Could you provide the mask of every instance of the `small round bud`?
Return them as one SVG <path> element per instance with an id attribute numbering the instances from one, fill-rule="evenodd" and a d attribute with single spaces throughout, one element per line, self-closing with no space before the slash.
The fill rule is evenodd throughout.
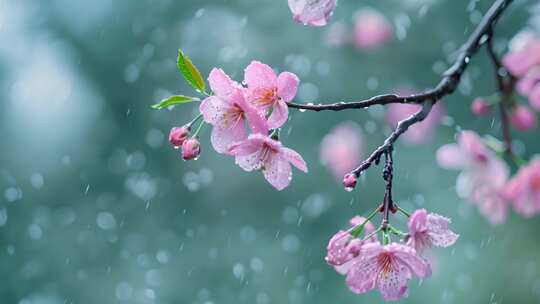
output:
<path id="1" fill-rule="evenodd" d="M 191 160 L 197 158 L 200 154 L 200 144 L 197 138 L 192 138 L 185 140 L 182 145 L 182 158 L 185 160 Z"/>
<path id="2" fill-rule="evenodd" d="M 349 173 L 344 176 L 343 183 L 344 186 L 346 191 L 350 192 L 351 191 L 354 189 L 357 183 L 357 179 L 356 175 L 352 173 Z"/>
<path id="3" fill-rule="evenodd" d="M 169 141 L 172 146 L 177 149 L 183 144 L 185 140 L 189 137 L 190 129 L 188 126 L 184 126 L 180 127 L 174 127 L 170 130 L 169 137 Z"/>
<path id="4" fill-rule="evenodd" d="M 477 116 L 484 116 L 490 114 L 491 110 L 491 106 L 490 105 L 485 99 L 481 98 L 476 98 L 473 102 L 471 106 L 471 112 Z"/>
<path id="5" fill-rule="evenodd" d="M 535 114 L 525 106 L 521 105 L 518 105 L 514 107 L 510 116 L 510 122 L 514 128 L 521 131 L 525 131 L 530 130 L 536 127 L 537 120 Z"/>

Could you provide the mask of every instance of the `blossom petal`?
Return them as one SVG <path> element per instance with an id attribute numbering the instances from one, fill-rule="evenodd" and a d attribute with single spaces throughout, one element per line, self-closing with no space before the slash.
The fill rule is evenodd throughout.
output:
<path id="1" fill-rule="evenodd" d="M 387 245 L 388 251 L 393 252 L 394 255 L 420 278 L 424 278 L 431 275 L 431 268 L 427 261 L 418 255 L 416 251 L 412 248 L 408 246 L 395 243 L 391 243 L 393 244 Z"/>
<path id="2" fill-rule="evenodd" d="M 220 126 L 224 127 L 223 125 L 225 121 L 225 115 L 230 108 L 229 104 L 221 99 L 215 96 L 210 96 L 202 101 L 200 105 L 199 109 L 203 116 L 204 121 L 215 126 Z"/>
<path id="3" fill-rule="evenodd" d="M 407 283 L 411 276 L 410 270 L 406 267 L 399 264 L 394 266 L 392 270 L 386 273 L 382 272 L 379 275 L 377 279 L 377 286 L 383 297 L 387 301 L 395 301 L 401 298 L 406 295 L 407 289 Z"/>
<path id="4" fill-rule="evenodd" d="M 345 275 L 351 270 L 353 266 L 356 261 L 354 258 L 350 260 L 341 265 L 334 266 L 334 269 L 340 274 Z"/>
<path id="5" fill-rule="evenodd" d="M 271 67 L 267 65 L 257 61 L 253 61 L 245 70 L 244 81 L 247 85 L 249 89 L 260 88 L 277 88 L 277 78 L 276 74 Z"/>
<path id="6" fill-rule="evenodd" d="M 292 178 L 292 171 L 289 162 L 284 159 L 279 155 L 274 154 L 269 156 L 264 168 L 263 172 L 265 177 L 268 182 L 278 190 L 282 190 L 289 185 Z"/>
<path id="7" fill-rule="evenodd" d="M 243 98 L 235 103 L 240 106 L 243 111 L 246 118 L 253 133 L 258 133 L 266 135 L 268 132 L 268 125 L 265 119 L 253 105 L 245 101 L 246 100 L 242 97 Z"/>
<path id="8" fill-rule="evenodd" d="M 448 144 L 439 148 L 436 153 L 436 158 L 438 163 L 442 168 L 449 169 L 457 170 L 463 168 L 466 161 L 466 157 L 459 146 L 456 144 Z"/>
<path id="9" fill-rule="evenodd" d="M 347 274 L 346 282 L 350 290 L 355 293 L 360 294 L 367 292 L 375 288 L 376 284 L 377 275 L 380 269 L 378 263 L 376 255 L 372 255 L 371 257 L 364 257 L 360 259 L 356 259 L 350 268 Z M 380 244 L 377 249 L 382 250 Z"/>
<path id="10" fill-rule="evenodd" d="M 221 98 L 227 102 L 233 95 L 238 94 L 238 85 L 233 81 L 230 78 L 222 69 L 214 68 L 210 73 L 208 80 L 211 88 L 213 92 L 216 96 Z"/>
<path id="11" fill-rule="evenodd" d="M 529 102 L 530 104 L 535 110 L 540 111 L 540 83 L 537 83 L 531 91 L 529 95 Z"/>
<path id="12" fill-rule="evenodd" d="M 257 151 L 256 152 L 249 154 L 240 156 L 236 156 L 235 161 L 236 164 L 246 171 L 251 172 L 249 171 L 260 170 L 262 167 L 262 163 L 260 157 L 260 153 L 261 152 Z"/>
<path id="13" fill-rule="evenodd" d="M 504 65 L 513 75 L 517 76 L 521 76 L 525 74 L 530 67 L 530 62 L 526 53 L 527 52 L 512 52 L 505 55 L 502 60 Z"/>
<path id="14" fill-rule="evenodd" d="M 280 150 L 280 154 L 283 159 L 289 162 L 298 169 L 302 171 L 307 173 L 308 169 L 306 164 L 304 160 L 300 154 L 290 148 L 282 147 Z"/>
<path id="15" fill-rule="evenodd" d="M 453 245 L 457 240 L 459 236 L 448 228 L 449 222 L 450 224 L 450 219 L 439 215 L 431 213 L 427 217 L 428 234 L 430 238 L 433 245 L 441 247 L 447 247 Z"/>
<path id="16" fill-rule="evenodd" d="M 408 225 L 410 232 L 410 234 L 414 234 L 418 232 L 422 232 L 426 230 L 427 213 L 426 209 L 417 209 L 411 216 L 409 220 Z"/>
<path id="17" fill-rule="evenodd" d="M 228 148 L 228 152 L 233 155 L 238 156 L 244 156 L 252 154 L 256 152 L 261 148 L 264 141 L 263 139 L 250 137 L 249 138 L 243 141 L 232 143 Z"/>
<path id="18" fill-rule="evenodd" d="M 287 121 L 288 117 L 288 108 L 287 104 L 283 101 L 279 100 L 274 104 L 272 112 L 268 119 L 268 127 L 272 129 L 275 129 L 280 127 Z"/>
<path id="19" fill-rule="evenodd" d="M 277 92 L 279 97 L 285 102 L 289 102 L 293 100 L 297 93 L 299 82 L 299 78 L 295 74 L 288 72 L 283 72 L 278 76 L 277 83 Z"/>
<path id="20" fill-rule="evenodd" d="M 247 136 L 244 124 L 244 120 L 242 119 L 231 125 L 226 128 L 216 127 L 213 128 L 211 136 L 211 141 L 213 148 L 219 153 L 228 153 L 228 147 L 232 144 L 244 140 Z"/>

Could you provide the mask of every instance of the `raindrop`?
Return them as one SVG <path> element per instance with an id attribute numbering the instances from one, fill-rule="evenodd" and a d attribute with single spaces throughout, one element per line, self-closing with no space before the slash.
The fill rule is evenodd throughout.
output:
<path id="1" fill-rule="evenodd" d="M 133 292 L 133 288 L 129 284 L 125 282 L 121 282 L 116 286 L 115 293 L 117 299 L 125 301 L 125 300 L 129 300 L 132 296 Z"/>
<path id="2" fill-rule="evenodd" d="M 28 233 L 31 239 L 36 240 L 38 240 L 42 238 L 43 234 L 43 232 L 40 226 L 36 224 L 31 224 L 28 228 Z"/>
<path id="3" fill-rule="evenodd" d="M 9 202 L 13 202 L 22 198 L 22 191 L 20 188 L 14 187 L 9 187 L 4 191 L 4 195 L 5 199 Z"/>
<path id="4" fill-rule="evenodd" d="M 116 222 L 115 218 L 112 213 L 106 212 L 99 212 L 96 218 L 96 222 L 99 228 L 106 230 L 110 230 L 115 228 L 116 226 Z"/>
<path id="5" fill-rule="evenodd" d="M 40 189 L 43 187 L 44 183 L 44 179 L 42 175 L 38 173 L 33 173 L 30 177 L 30 182 L 34 188 L 39 189 Z"/>
<path id="6" fill-rule="evenodd" d="M 245 273 L 245 268 L 243 264 L 239 263 L 238 263 L 233 266 L 233 273 L 234 277 L 235 277 L 240 280 L 243 280 Z"/>
<path id="7" fill-rule="evenodd" d="M 264 264 L 262 260 L 256 257 L 254 258 L 252 258 L 250 262 L 250 268 L 255 272 L 262 272 L 264 268 Z"/>

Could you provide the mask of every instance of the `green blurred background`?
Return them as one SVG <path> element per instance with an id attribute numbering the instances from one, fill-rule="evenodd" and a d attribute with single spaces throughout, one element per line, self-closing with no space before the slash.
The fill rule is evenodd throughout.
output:
<path id="1" fill-rule="evenodd" d="M 367 151 L 380 144 L 389 130 L 382 120 L 383 108 L 335 113 L 293 113 L 282 134 L 284 143 L 302 153 L 311 169 L 308 175 L 295 171 L 292 185 L 280 193 L 269 186 L 260 174 L 244 172 L 228 157 L 214 153 L 208 141 L 209 128 L 203 134 L 203 154 L 198 161 L 184 162 L 166 140 L 169 128 L 189 121 L 197 107 L 193 104 L 162 111 L 151 110 L 150 105 L 172 93 L 194 94 L 175 67 L 177 48 L 183 48 L 205 75 L 216 65 L 240 81 L 244 68 L 253 58 L 299 75 L 302 82 L 297 102 L 326 102 L 361 99 L 406 85 L 422 89 L 433 85 L 492 1 L 432 0 L 341 0 L 332 21 L 342 21 L 350 27 L 355 10 L 368 5 L 379 10 L 390 20 L 398 37 L 374 52 L 359 51 L 351 47 L 333 48 L 323 43 L 329 28 L 304 27 L 293 22 L 285 0 L 142 0 L 136 1 L 0 0 L 0 276 L 0 303 L 38 304 L 75 303 L 253 303 L 382 303 L 378 291 L 359 296 L 349 292 L 343 278 L 323 261 L 328 238 L 355 214 L 367 214 L 382 199 L 383 189 L 379 168 L 371 169 L 354 192 L 348 194 L 319 161 L 319 144 L 323 136 L 341 121 L 352 120 L 364 127 Z M 475 57 L 457 93 L 444 100 L 448 115 L 433 142 L 418 146 L 397 145 L 395 198 L 406 210 L 422 207 L 453 218 L 453 229 L 462 236 L 453 248 L 433 250 L 434 277 L 410 282 L 410 295 L 403 303 L 540 303 L 540 242 L 536 233 L 540 227 L 538 218 L 524 219 L 512 213 L 504 226 L 492 227 L 471 205 L 458 199 L 454 191 L 456 173 L 439 169 L 433 156 L 438 146 L 452 141 L 456 129 L 470 129 L 499 136 L 499 123 L 473 117 L 468 108 L 473 97 L 494 93 L 493 73 L 484 53 Z M 515 1 L 498 26 L 496 46 L 502 53 L 511 37 L 530 22 L 538 24 L 538 1 Z M 528 157 L 539 150 L 538 130 L 517 135 L 519 151 Z M 405 221 L 399 217 L 392 221 L 404 228 Z"/>

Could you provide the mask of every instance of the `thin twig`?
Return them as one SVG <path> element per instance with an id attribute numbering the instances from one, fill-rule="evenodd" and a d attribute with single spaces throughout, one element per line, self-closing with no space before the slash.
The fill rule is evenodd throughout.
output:
<path id="1" fill-rule="evenodd" d="M 407 118 L 399 122 L 396 128 L 384 142 L 384 143 L 375 150 L 372 153 L 366 160 L 361 163 L 361 165 L 351 172 L 358 176 L 364 171 L 370 167 L 374 163 L 378 163 L 382 155 L 388 151 L 391 150 L 395 142 L 399 137 L 402 134 L 412 125 L 416 123 L 424 120 L 430 112 L 433 106 L 434 102 L 428 102 L 424 103 L 421 110 Z"/>
<path id="2" fill-rule="evenodd" d="M 508 119 L 507 106 L 514 92 L 516 79 L 504 66 L 496 55 L 493 45 L 492 34 L 487 43 L 487 51 L 495 71 L 495 75 L 497 86 L 501 96 L 501 99 L 498 104 L 498 109 L 501 122 L 501 130 L 505 147 L 505 151 L 509 156 L 513 156 L 512 143 Z"/>

